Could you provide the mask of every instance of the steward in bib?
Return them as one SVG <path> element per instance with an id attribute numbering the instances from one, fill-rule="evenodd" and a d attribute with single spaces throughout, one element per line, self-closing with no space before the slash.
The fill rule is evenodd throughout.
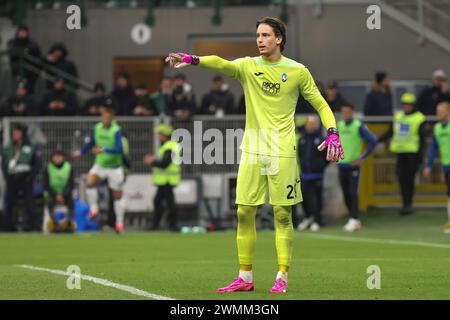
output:
<path id="1" fill-rule="evenodd" d="M 383 142 L 391 138 L 389 150 L 396 155 L 397 159 L 396 166 L 396 171 L 400 187 L 403 205 L 400 214 L 405 215 L 413 213 L 412 205 L 415 188 L 415 177 L 422 161 L 426 135 L 425 117 L 421 112 L 416 109 L 416 98 L 414 94 L 407 92 L 401 96 L 402 110 L 397 112 L 394 116 L 393 124 L 387 132 L 378 138 L 378 142 Z"/>

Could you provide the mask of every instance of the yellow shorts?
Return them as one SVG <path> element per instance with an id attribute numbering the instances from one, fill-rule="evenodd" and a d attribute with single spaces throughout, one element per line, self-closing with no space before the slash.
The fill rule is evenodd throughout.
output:
<path id="1" fill-rule="evenodd" d="M 267 197 L 267 189 L 269 192 L 269 203 L 272 205 L 278 205 L 287 206 L 294 205 L 302 201 L 302 197 L 300 185 L 300 175 L 298 163 L 296 158 L 272 156 L 248 153 L 243 151 L 241 157 L 237 179 L 236 200 L 236 204 L 255 206 L 265 204 Z"/>

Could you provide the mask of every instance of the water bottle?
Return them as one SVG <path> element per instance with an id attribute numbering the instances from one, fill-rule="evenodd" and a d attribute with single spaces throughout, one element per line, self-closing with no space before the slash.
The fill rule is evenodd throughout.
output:
<path id="1" fill-rule="evenodd" d="M 206 233 L 206 229 L 204 227 L 198 226 L 194 226 L 192 229 L 192 233 L 197 234 L 201 234 Z"/>
<path id="2" fill-rule="evenodd" d="M 192 228 L 188 226 L 185 226 L 181 227 L 181 233 L 183 234 L 187 234 L 192 233 Z"/>

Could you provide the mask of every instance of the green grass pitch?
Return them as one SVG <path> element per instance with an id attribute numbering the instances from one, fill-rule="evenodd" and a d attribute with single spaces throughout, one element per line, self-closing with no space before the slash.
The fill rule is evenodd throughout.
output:
<path id="1" fill-rule="evenodd" d="M 413 216 L 400 217 L 395 209 L 372 209 L 362 217 L 363 230 L 353 234 L 344 233 L 341 228 L 345 221 L 341 219 L 317 233 L 295 233 L 295 247 L 289 278 L 289 292 L 280 296 L 267 293 L 273 283 L 276 271 L 276 258 L 273 231 L 258 231 L 257 248 L 254 266 L 255 291 L 226 294 L 215 294 L 215 288 L 226 285 L 237 275 L 237 262 L 235 232 L 231 231 L 202 234 L 146 233 L 104 234 L 46 235 L 36 234 L 0 234 L 0 299 L 146 299 L 128 292 L 83 280 L 79 291 L 66 289 L 66 276 L 18 267 L 23 264 L 52 269 L 66 270 L 69 265 L 79 265 L 81 273 L 139 289 L 157 295 L 178 299 L 450 299 L 450 236 L 440 233 L 439 226 L 447 221 L 445 209 L 418 209 Z M 381 268 L 381 289 L 369 290 L 366 285 L 368 276 L 367 267 L 375 264 Z"/>

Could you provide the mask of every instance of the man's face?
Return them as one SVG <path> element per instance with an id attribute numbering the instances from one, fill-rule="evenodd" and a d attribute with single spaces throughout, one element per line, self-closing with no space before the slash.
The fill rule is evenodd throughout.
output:
<path id="1" fill-rule="evenodd" d="M 18 97 L 22 97 L 26 96 L 27 92 L 27 90 L 22 86 L 20 86 L 16 88 L 16 96 Z"/>
<path id="2" fill-rule="evenodd" d="M 17 35 L 20 40 L 24 40 L 28 39 L 29 34 L 27 30 L 23 29 L 20 29 L 17 34 Z"/>
<path id="3" fill-rule="evenodd" d="M 184 85 L 185 81 L 184 79 L 180 77 L 181 78 L 175 78 L 175 79 L 174 83 L 176 87 L 182 87 Z"/>
<path id="4" fill-rule="evenodd" d="M 56 50 L 54 50 L 53 55 L 55 58 L 55 60 L 57 60 L 61 59 L 63 55 L 63 51 L 58 49 Z"/>
<path id="5" fill-rule="evenodd" d="M 60 165 L 65 161 L 65 157 L 63 155 L 59 154 L 56 154 L 52 156 L 52 162 L 56 165 Z"/>
<path id="6" fill-rule="evenodd" d="M 260 24 L 257 29 L 256 36 L 256 41 L 257 45 L 260 55 L 269 56 L 275 53 L 280 49 L 279 45 L 283 42 L 281 37 L 276 37 L 272 27 L 266 24 Z"/>
<path id="7" fill-rule="evenodd" d="M 390 84 L 390 80 L 389 76 L 386 76 L 383 80 L 381 84 L 383 87 L 388 87 Z"/>
<path id="8" fill-rule="evenodd" d="M 330 100 L 334 100 L 336 98 L 337 94 L 337 89 L 335 88 L 327 88 L 326 90 L 327 94 L 327 98 Z"/>
<path id="9" fill-rule="evenodd" d="M 172 81 L 169 79 L 163 79 L 161 83 L 161 91 L 165 93 L 171 93 L 172 89 Z"/>
<path id="10" fill-rule="evenodd" d="M 450 117 L 450 105 L 446 103 L 439 103 L 436 110 L 436 116 L 437 114 L 438 121 L 443 122 L 447 121 Z"/>
<path id="11" fill-rule="evenodd" d="M 114 118 L 114 113 L 110 110 L 106 108 L 101 108 L 100 112 L 101 114 L 102 123 L 105 125 L 109 126 L 112 122 Z"/>
<path id="12" fill-rule="evenodd" d="M 215 80 L 217 81 L 213 81 L 212 90 L 216 91 L 220 91 L 222 87 L 223 83 L 223 81 L 221 80 Z"/>
<path id="13" fill-rule="evenodd" d="M 353 109 L 350 107 L 346 106 L 342 106 L 341 109 L 341 115 L 343 120 L 345 121 L 349 121 L 353 119 Z"/>
<path id="14" fill-rule="evenodd" d="M 143 88 L 136 88 L 135 91 L 135 95 L 139 97 L 143 97 L 148 96 L 148 92 L 147 89 Z"/>
<path id="15" fill-rule="evenodd" d="M 14 142 L 18 142 L 23 140 L 23 134 L 21 130 L 17 129 L 13 129 L 12 134 L 12 139 Z"/>
<path id="16" fill-rule="evenodd" d="M 413 111 L 414 109 L 414 105 L 412 104 L 402 104 L 402 108 L 405 113 L 409 113 Z"/>
<path id="17" fill-rule="evenodd" d="M 316 118 L 314 117 L 309 117 L 308 116 L 307 121 L 305 124 L 305 130 L 308 134 L 312 134 L 313 133 L 319 128 L 319 124 Z"/>
<path id="18" fill-rule="evenodd" d="M 162 143 L 166 141 L 167 139 L 168 141 L 168 137 L 165 135 L 161 133 L 158 134 L 159 140 L 161 143 Z"/>
<path id="19" fill-rule="evenodd" d="M 54 89 L 58 91 L 63 90 L 64 88 L 64 82 L 62 81 L 56 81 L 54 84 Z"/>
<path id="20" fill-rule="evenodd" d="M 95 93 L 95 97 L 98 98 L 103 98 L 105 96 L 105 92 L 102 90 L 96 90 Z"/>
<path id="21" fill-rule="evenodd" d="M 440 76 L 436 77 L 433 77 L 432 79 L 432 83 L 434 87 L 436 87 L 440 88 L 446 81 L 446 79 L 442 77 L 438 77 Z"/>
<path id="22" fill-rule="evenodd" d="M 124 88 L 128 86 L 128 80 L 126 78 L 122 77 L 118 77 L 116 80 L 116 86 L 120 88 Z"/>

